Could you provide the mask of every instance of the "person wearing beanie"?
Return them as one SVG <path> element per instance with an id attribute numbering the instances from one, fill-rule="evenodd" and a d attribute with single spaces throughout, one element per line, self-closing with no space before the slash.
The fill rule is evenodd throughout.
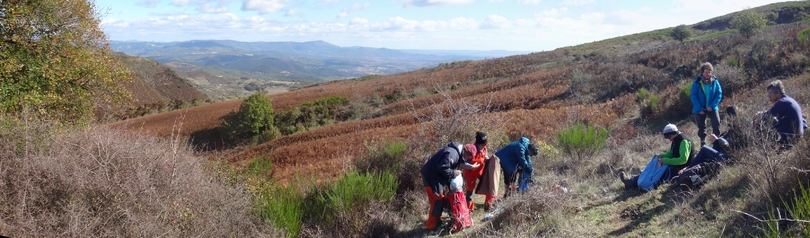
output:
<path id="1" fill-rule="evenodd" d="M 495 154 L 500 160 L 500 164 L 502 169 L 506 191 L 504 197 L 507 197 L 517 191 L 517 178 L 518 174 L 521 174 L 521 184 L 527 184 L 531 179 L 533 171 L 531 157 L 538 154 L 538 148 L 535 144 L 531 143 L 529 139 L 525 137 L 521 137 L 519 141 L 512 142 L 496 152 Z M 525 187 L 521 187 L 521 192 L 525 191 Z"/>
<path id="2" fill-rule="evenodd" d="M 679 131 L 676 125 L 672 124 L 667 124 L 663 130 L 663 137 L 671 142 L 669 150 L 664 153 L 656 155 L 658 159 L 658 164 L 667 164 L 669 170 L 666 174 L 674 176 L 681 170 L 690 164 L 695 155 L 693 151 L 693 145 L 691 139 L 687 136 Z M 638 187 L 637 183 L 638 175 L 630 176 L 624 172 L 621 172 L 619 176 L 621 181 L 624 183 L 626 189 Z M 658 183 L 669 180 L 671 178 L 662 177 Z"/>
<path id="3" fill-rule="evenodd" d="M 476 131 L 475 138 L 475 143 L 465 145 L 465 152 L 470 151 L 471 157 L 468 161 L 465 157 L 467 163 L 475 165 L 485 165 L 488 160 L 487 144 L 488 140 L 487 136 L 484 132 Z M 474 211 L 474 202 L 472 201 L 472 197 L 476 189 L 476 185 L 484 173 L 486 165 L 480 167 L 472 168 L 464 170 L 465 184 L 467 185 L 466 190 L 466 196 L 469 210 Z M 494 196 L 486 193 L 485 208 L 486 212 L 491 208 Z"/>
<path id="4" fill-rule="evenodd" d="M 462 159 L 463 149 L 462 145 L 456 142 L 450 142 L 449 144 L 438 151 L 424 164 L 420 170 L 429 202 L 429 208 L 428 219 L 425 226 L 429 230 L 434 230 L 439 227 L 441 221 L 441 217 L 444 207 L 445 187 L 449 187 L 451 182 L 457 175 L 457 170 L 461 168 L 471 168 L 481 166 L 466 164 Z"/>

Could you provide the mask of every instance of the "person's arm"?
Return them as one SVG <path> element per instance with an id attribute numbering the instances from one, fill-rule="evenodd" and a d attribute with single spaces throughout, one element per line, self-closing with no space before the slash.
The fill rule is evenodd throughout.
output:
<path id="1" fill-rule="evenodd" d="M 722 93 L 722 88 L 718 80 L 715 77 L 714 83 L 715 81 L 715 92 L 714 92 L 712 100 L 710 101 L 709 106 L 712 110 L 716 110 L 718 108 L 719 104 L 721 101 L 723 96 Z"/>
<path id="2" fill-rule="evenodd" d="M 528 149 L 521 146 L 520 149 L 520 156 L 517 158 L 520 158 L 520 162 L 519 160 L 520 165 L 526 173 L 531 174 L 533 169 L 531 164 L 531 160 L 529 155 L 527 154 L 529 153 Z"/>
<path id="3" fill-rule="evenodd" d="M 664 158 L 668 158 L 672 157 L 672 153 L 671 149 L 670 149 L 665 152 L 661 154 L 658 154 L 658 157 L 662 159 Z"/>
<path id="4" fill-rule="evenodd" d="M 702 108 L 701 104 L 698 99 L 697 95 L 699 92 L 700 88 L 700 84 L 696 83 L 693 83 L 691 89 L 690 95 L 690 99 L 693 104 L 693 105 L 697 105 Z"/>
<path id="5" fill-rule="evenodd" d="M 691 152 L 691 144 L 690 142 L 686 140 L 682 140 L 680 145 L 679 148 L 680 156 L 678 157 L 662 157 L 663 161 L 665 164 L 674 165 L 682 165 L 687 163 Z"/>
<path id="6" fill-rule="evenodd" d="M 455 153 L 445 153 L 443 158 L 439 164 L 438 168 L 439 174 L 444 180 L 443 184 L 449 184 L 454 177 L 455 179 L 455 172 L 452 168 L 453 163 L 457 158 L 455 159 L 452 157 L 456 157 Z"/>

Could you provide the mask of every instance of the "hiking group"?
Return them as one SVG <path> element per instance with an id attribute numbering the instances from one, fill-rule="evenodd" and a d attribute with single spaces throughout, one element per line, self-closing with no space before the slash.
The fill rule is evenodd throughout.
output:
<path id="1" fill-rule="evenodd" d="M 463 145 L 457 142 L 451 142 L 434 154 L 420 169 L 430 206 L 426 226 L 427 230 L 437 230 L 441 225 L 441 217 L 446 207 L 451 215 L 450 233 L 454 233 L 472 225 L 470 214 L 475 208 L 472 198 L 474 194 L 485 195 L 484 210 L 488 212 L 494 208 L 493 202 L 497 199 L 498 189 L 498 181 L 502 175 L 505 191 L 503 197 L 507 197 L 519 192 L 525 192 L 532 181 L 533 170 L 531 157 L 538 154 L 538 147 L 526 137 L 510 143 L 491 155 L 487 151 L 487 136 L 484 132 L 476 131 L 474 143 Z M 700 146 L 697 153 L 692 139 L 680 131 L 675 124 L 667 124 L 663 129 L 663 137 L 671 143 L 667 152 L 655 155 L 639 175 L 632 176 L 622 171 L 619 176 L 626 189 L 637 188 L 646 191 L 652 190 L 661 184 L 671 181 L 693 188 L 699 186 L 712 176 L 723 165 L 730 161 L 729 151 L 732 147 L 728 140 L 739 127 L 727 122 L 727 132 L 721 133 L 719 106 L 723 98 L 721 86 L 719 80 L 713 73 L 714 69 L 711 63 L 706 62 L 701 65 L 699 74 L 692 84 L 690 99 L 693 105 L 691 112 L 698 129 L 697 134 Z M 767 86 L 767 98 L 774 105 L 767 111 L 761 112 L 761 118 L 754 120 L 766 120 L 771 124 L 767 129 L 772 129 L 780 136 L 776 144 L 776 151 L 782 151 L 791 147 L 803 133 L 806 123 L 803 119 L 800 105 L 785 93 L 784 86 L 780 80 L 775 80 Z M 731 118 L 737 115 L 735 106 L 726 108 L 726 118 Z M 711 121 L 711 133 L 707 133 L 706 119 Z"/>
<path id="2" fill-rule="evenodd" d="M 734 134 L 734 130 L 742 129 L 728 123 L 726 132 L 720 134 L 720 126 L 719 105 L 723 98 L 719 80 L 712 74 L 713 66 L 707 62 L 701 65 L 701 72 L 694 81 L 692 85 L 690 98 L 693 105 L 692 113 L 698 128 L 697 134 L 700 141 L 700 146 L 696 154 L 692 139 L 683 133 L 673 124 L 667 124 L 663 129 L 663 137 L 670 142 L 669 150 L 661 154 L 654 155 L 652 159 L 639 175 L 631 176 L 624 171 L 619 174 L 620 179 L 624 184 L 626 189 L 638 188 L 644 191 L 649 191 L 664 183 L 672 181 L 690 188 L 699 186 L 716 173 L 718 169 L 729 162 L 729 151 L 732 147 L 727 139 Z M 791 147 L 802 135 L 807 124 L 803 118 L 801 108 L 797 102 L 786 94 L 783 83 L 779 80 L 774 80 L 766 88 L 768 101 L 773 104 L 769 110 L 761 112 L 751 123 L 757 125 L 763 120 L 771 124 L 766 130 L 773 130 L 779 135 L 779 139 L 775 142 L 776 152 L 780 152 Z M 736 110 L 734 106 L 726 108 L 726 116 L 730 118 L 736 116 Z M 706 121 L 707 117 L 711 121 L 712 131 L 711 135 L 706 133 Z"/>
<path id="3" fill-rule="evenodd" d="M 502 175 L 506 191 L 504 197 L 510 196 L 518 191 L 524 192 L 528 187 L 532 175 L 531 156 L 538 155 L 538 149 L 528 138 L 524 137 L 517 141 L 510 143 L 492 155 L 487 154 L 487 136 L 484 132 L 476 131 L 474 143 L 463 145 L 457 142 L 451 142 L 433 155 L 423 166 L 420 170 L 429 202 L 429 211 L 426 226 L 427 230 L 435 230 L 441 226 L 441 217 L 445 208 L 449 208 L 451 217 L 451 233 L 457 232 L 472 225 L 470 214 L 475 208 L 472 198 L 474 194 L 480 194 L 485 196 L 484 211 L 489 213 L 494 207 L 493 203 L 497 197 L 499 180 Z"/>

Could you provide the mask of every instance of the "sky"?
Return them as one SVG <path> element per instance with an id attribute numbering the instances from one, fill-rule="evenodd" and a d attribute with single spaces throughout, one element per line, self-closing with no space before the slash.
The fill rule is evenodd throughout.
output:
<path id="1" fill-rule="evenodd" d="M 545 51 L 626 35 L 694 23 L 730 13 L 781 1 L 763 0 L 548 0 L 238 0 L 94 0 L 102 21 L 102 28 L 110 40 L 165 42 L 195 40 L 231 40 L 251 42 L 301 42 L 322 40 L 343 47 L 357 46 L 396 49 Z"/>

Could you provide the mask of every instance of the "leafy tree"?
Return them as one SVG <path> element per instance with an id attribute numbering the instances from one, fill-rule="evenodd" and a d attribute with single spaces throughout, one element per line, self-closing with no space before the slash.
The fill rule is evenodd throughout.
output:
<path id="1" fill-rule="evenodd" d="M 670 34 L 671 37 L 682 42 L 686 39 L 687 39 L 692 35 L 691 28 L 683 24 L 681 25 L 676 26 Z"/>
<path id="2" fill-rule="evenodd" d="M 83 123 L 92 118 L 96 106 L 111 105 L 127 97 L 125 91 L 118 87 L 117 80 L 129 80 L 131 76 L 125 66 L 116 60 L 109 49 L 106 37 L 99 27 L 99 17 L 95 12 L 93 3 L 86 0 L 0 0 L 0 61 L 0 112 L 9 113 L 18 113 L 25 108 L 69 123 Z"/>
<path id="3" fill-rule="evenodd" d="M 232 139 L 241 139 L 258 135 L 268 129 L 273 129 L 274 115 L 274 110 L 272 106 L 271 101 L 264 93 L 257 92 L 245 99 L 241 104 L 238 112 L 232 112 L 225 116 L 222 121 L 222 128 L 226 137 Z"/>
<path id="4" fill-rule="evenodd" d="M 749 38 L 755 34 L 758 30 L 763 28 L 767 25 L 768 21 L 765 15 L 761 13 L 751 10 L 746 10 L 741 12 L 736 16 L 732 19 L 731 24 L 732 28 L 737 29 L 744 37 Z"/>

